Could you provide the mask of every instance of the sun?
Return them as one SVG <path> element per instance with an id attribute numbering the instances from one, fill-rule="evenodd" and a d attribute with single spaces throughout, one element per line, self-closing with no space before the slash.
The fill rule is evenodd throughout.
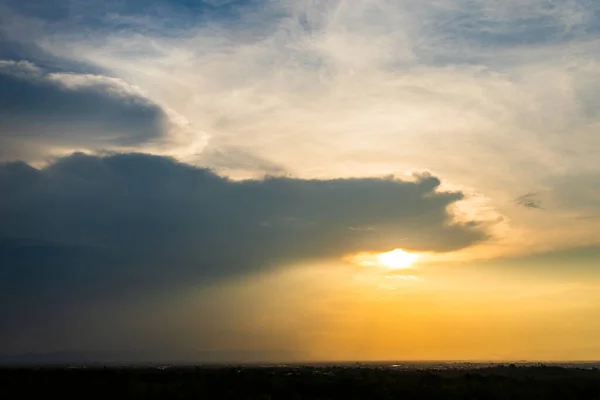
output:
<path id="1" fill-rule="evenodd" d="M 378 253 L 366 252 L 350 255 L 344 258 L 348 261 L 361 266 L 368 267 L 387 268 L 385 269 L 395 270 L 412 268 L 413 263 L 420 258 L 420 254 L 406 252 L 406 251 L 397 248 L 391 251 L 383 253 Z"/>
<path id="2" fill-rule="evenodd" d="M 389 252 L 378 254 L 377 259 L 378 263 L 382 266 L 391 269 L 401 269 L 408 268 L 418 259 L 418 255 L 409 253 L 401 249 L 396 249 Z"/>

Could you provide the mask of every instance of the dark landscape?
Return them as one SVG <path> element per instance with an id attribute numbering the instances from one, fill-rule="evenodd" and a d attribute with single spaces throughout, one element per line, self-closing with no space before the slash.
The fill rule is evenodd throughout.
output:
<path id="1" fill-rule="evenodd" d="M 0 370 L 0 398 L 61 398 L 107 399 L 112 398 L 159 399 L 322 399 L 567 399 L 600 399 L 600 371 L 595 364 L 566 367 L 550 365 L 475 365 L 439 366 L 356 364 L 342 365 L 284 366 L 198 366 L 176 367 L 167 366 L 137 367 L 6 367 Z"/>

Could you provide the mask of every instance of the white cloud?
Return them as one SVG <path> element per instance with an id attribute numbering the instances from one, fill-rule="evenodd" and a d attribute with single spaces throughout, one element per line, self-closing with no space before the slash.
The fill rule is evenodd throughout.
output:
<path id="1" fill-rule="evenodd" d="M 545 233 L 535 229 L 547 222 L 524 218 L 511 199 L 527 192 L 541 190 L 554 176 L 587 168 L 600 175 L 594 163 L 599 104 L 595 89 L 600 73 L 596 19 L 591 12 L 600 6 L 584 0 L 551 1 L 539 0 L 501 2 L 492 0 L 420 1 L 369 0 L 324 2 L 306 1 L 267 1 L 263 6 L 244 9 L 237 20 L 203 20 L 192 27 L 168 28 L 171 16 L 154 23 L 157 28 L 147 31 L 147 17 L 137 31 L 134 18 L 126 29 L 82 38 L 69 32 L 40 36 L 37 43 L 51 53 L 94 65 L 144 91 L 149 98 L 178 115 L 187 133 L 177 135 L 174 144 L 157 147 L 154 152 L 176 155 L 188 162 L 208 163 L 203 151 L 215 154 L 234 147 L 298 176 L 315 177 L 381 175 L 415 168 L 429 170 L 488 199 L 479 204 L 494 219 L 500 211 L 523 236 L 512 233 L 518 242 L 536 230 L 535 241 L 544 241 Z M 246 168 L 244 162 L 231 163 Z"/>

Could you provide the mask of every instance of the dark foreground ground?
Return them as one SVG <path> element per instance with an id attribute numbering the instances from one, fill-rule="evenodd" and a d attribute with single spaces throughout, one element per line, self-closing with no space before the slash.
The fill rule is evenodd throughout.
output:
<path id="1" fill-rule="evenodd" d="M 543 366 L 533 367 L 501 366 L 473 369 L 423 370 L 404 370 L 371 366 L 316 366 L 312 367 L 230 367 L 210 368 L 206 367 L 136 368 L 0 368 L 0 399 L 32 398 L 37 399 L 220 399 L 405 399 L 589 399 L 600 400 L 600 369 L 580 369 Z"/>

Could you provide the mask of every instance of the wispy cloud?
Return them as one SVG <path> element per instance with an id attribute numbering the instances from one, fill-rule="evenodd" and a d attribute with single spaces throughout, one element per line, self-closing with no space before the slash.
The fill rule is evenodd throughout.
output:
<path id="1" fill-rule="evenodd" d="M 543 209 L 541 200 L 537 198 L 539 194 L 540 193 L 530 193 L 520 196 L 515 199 L 515 203 L 522 206 L 526 208 L 535 209 Z"/>
<path id="2" fill-rule="evenodd" d="M 72 25 L 87 15 L 85 9 L 73 7 L 71 17 L 53 21 L 17 10 L 13 12 L 41 22 L 31 25 L 36 32 L 21 36 L 55 57 L 93 67 L 143 90 L 148 98 L 184 119 L 186 134 L 172 135 L 173 143 L 151 150 L 239 177 L 283 170 L 301 177 L 369 176 L 416 169 L 431 171 L 468 193 L 476 193 L 482 200 L 480 210 L 495 219 L 501 212 L 514 231 L 537 231 L 529 240 L 546 242 L 545 222 L 532 215 L 523 223 L 518 207 L 504 208 L 506 203 L 522 194 L 522 187 L 545 191 L 554 179 L 591 168 L 593 174 L 600 174 L 595 165 L 599 119 L 598 83 L 600 79 L 598 3 L 582 0 L 549 1 L 536 0 L 499 2 L 490 0 L 416 1 L 369 0 L 318 2 L 308 1 L 213 2 L 192 9 L 180 3 L 150 2 L 144 13 L 110 3 L 110 12 L 96 19 L 92 35 L 82 37 Z M 10 37 L 19 39 L 18 28 L 11 25 L 4 29 Z"/>

